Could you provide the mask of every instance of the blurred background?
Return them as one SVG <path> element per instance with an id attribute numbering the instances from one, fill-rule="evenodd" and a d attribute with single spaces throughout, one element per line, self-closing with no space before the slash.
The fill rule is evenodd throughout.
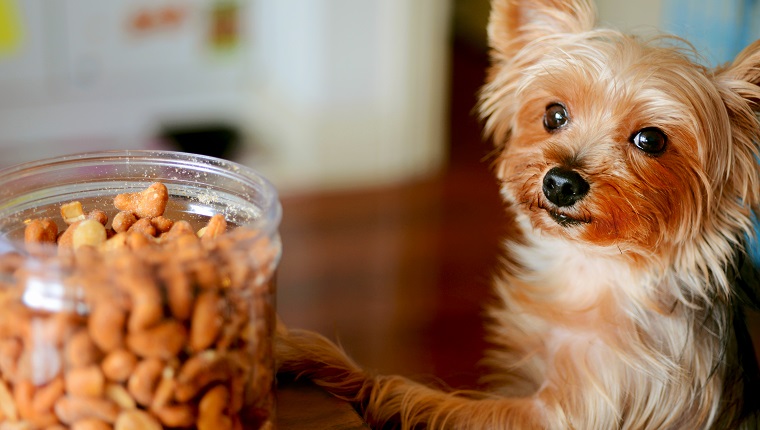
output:
<path id="1" fill-rule="evenodd" d="M 489 168 L 489 144 L 482 140 L 474 108 L 487 63 L 485 28 L 489 10 L 488 0 L 13 0 L 0 0 L 0 167 L 34 159 L 96 149 L 155 148 L 188 151 L 227 158 L 258 168 L 280 189 L 285 214 L 281 230 L 285 250 L 279 275 L 279 311 L 288 325 L 315 329 L 338 339 L 361 363 L 384 372 L 397 372 L 458 386 L 475 384 L 482 342 L 481 309 L 488 300 L 489 279 L 498 268 L 500 239 L 509 233 L 509 219 L 503 212 Z M 646 33 L 658 27 L 691 38 L 709 62 L 725 62 L 755 36 L 751 24 L 759 12 L 754 0 L 642 0 L 598 0 L 601 21 L 605 25 Z"/>

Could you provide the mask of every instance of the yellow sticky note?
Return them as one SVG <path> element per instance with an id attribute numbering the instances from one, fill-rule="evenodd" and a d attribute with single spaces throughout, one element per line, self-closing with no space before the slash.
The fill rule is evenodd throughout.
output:
<path id="1" fill-rule="evenodd" d="M 22 20 L 17 0 L 0 0 L 0 58 L 13 54 L 20 49 L 22 42 Z"/>

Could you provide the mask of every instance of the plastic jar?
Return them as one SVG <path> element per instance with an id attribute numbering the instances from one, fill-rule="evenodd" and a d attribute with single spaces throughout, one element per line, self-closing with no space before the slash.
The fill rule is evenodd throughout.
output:
<path id="1" fill-rule="evenodd" d="M 184 428 L 213 429 L 274 428 L 274 368 L 272 348 L 275 298 L 275 273 L 281 251 L 278 228 L 282 211 L 275 188 L 255 171 L 229 161 L 183 153 L 156 151 L 122 151 L 79 154 L 24 164 L 0 170 L 0 426 L 18 422 L 18 428 L 68 428 L 139 429 Z M 23 233 L 30 220 L 52 218 L 61 232 L 67 228 L 60 214 L 62 204 L 79 200 L 86 213 L 98 209 L 108 214 L 107 229 L 115 215 L 114 198 L 117 194 L 139 192 L 159 181 L 168 188 L 169 198 L 163 217 L 172 221 L 187 220 L 193 227 L 192 233 L 174 241 L 155 237 L 128 242 L 117 251 L 89 245 L 64 253 L 54 245 L 25 245 Z M 227 232 L 212 240 L 194 234 L 215 214 L 222 214 L 228 223 Z"/>

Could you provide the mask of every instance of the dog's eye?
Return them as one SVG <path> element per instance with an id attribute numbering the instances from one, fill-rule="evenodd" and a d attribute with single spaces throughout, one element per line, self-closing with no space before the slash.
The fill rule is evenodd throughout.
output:
<path id="1" fill-rule="evenodd" d="M 630 141 L 639 149 L 649 154 L 655 155 L 661 153 L 665 148 L 667 141 L 666 135 L 659 129 L 655 127 L 648 127 L 634 133 L 631 137 Z"/>
<path id="2" fill-rule="evenodd" d="M 554 103 L 547 106 L 543 121 L 546 130 L 552 132 L 564 126 L 568 123 L 569 119 L 567 111 L 565 107 L 558 103 Z"/>

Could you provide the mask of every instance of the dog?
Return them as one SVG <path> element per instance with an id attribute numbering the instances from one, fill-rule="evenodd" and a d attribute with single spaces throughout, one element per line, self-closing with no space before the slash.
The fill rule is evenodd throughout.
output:
<path id="1" fill-rule="evenodd" d="M 482 391 L 455 392 L 433 388 L 400 376 L 375 375 L 353 362 L 338 346 L 315 332 L 281 329 L 275 347 L 279 372 L 309 378 L 330 393 L 353 402 L 373 427 L 397 426 L 403 429 L 720 429 L 757 427 L 760 379 L 744 313 L 757 305 L 755 274 L 745 254 L 746 239 L 753 237 L 752 220 L 760 202 L 760 122 L 760 42 L 747 47 L 732 63 L 713 69 L 699 64 L 697 52 L 675 36 L 639 37 L 596 27 L 596 7 L 588 0 L 493 0 L 488 29 L 491 63 L 478 107 L 487 137 L 494 141 L 493 168 L 506 208 L 514 213 L 520 233 L 506 242 L 503 268 L 494 279 L 495 304 L 486 311 L 490 348 L 483 360 L 488 369 Z"/>

